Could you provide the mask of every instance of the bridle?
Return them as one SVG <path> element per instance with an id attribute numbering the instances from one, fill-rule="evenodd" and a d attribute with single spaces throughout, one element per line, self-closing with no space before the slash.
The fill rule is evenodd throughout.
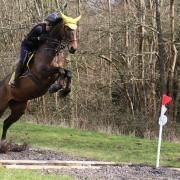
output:
<path id="1" fill-rule="evenodd" d="M 47 37 L 46 40 L 47 38 L 47 43 L 50 44 L 54 44 L 56 47 L 55 48 L 51 47 L 43 48 L 47 50 L 52 50 L 53 51 L 57 54 L 60 53 L 64 48 L 65 50 L 65 48 L 68 44 L 69 43 L 75 41 L 77 41 L 77 39 L 73 39 L 69 41 L 59 40 L 52 38 Z"/>
<path id="2" fill-rule="evenodd" d="M 72 42 L 77 41 L 76 37 L 75 39 L 68 40 L 62 39 L 61 40 L 54 38 L 48 37 L 44 38 L 46 39 L 48 44 L 52 44 L 56 45 L 56 48 L 55 49 L 51 48 L 45 48 L 47 49 L 51 49 L 57 51 L 55 52 L 59 52 L 65 48 L 68 44 Z M 66 32 L 65 28 L 64 27 L 64 32 Z"/>

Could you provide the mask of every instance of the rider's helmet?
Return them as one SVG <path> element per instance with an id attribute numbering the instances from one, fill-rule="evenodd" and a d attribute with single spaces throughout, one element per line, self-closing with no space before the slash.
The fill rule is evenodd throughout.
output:
<path id="1" fill-rule="evenodd" d="M 50 22 L 48 23 L 53 25 L 56 24 L 59 20 L 59 18 L 58 13 L 54 12 L 56 13 L 52 13 L 48 15 L 45 19 L 45 21 Z"/>

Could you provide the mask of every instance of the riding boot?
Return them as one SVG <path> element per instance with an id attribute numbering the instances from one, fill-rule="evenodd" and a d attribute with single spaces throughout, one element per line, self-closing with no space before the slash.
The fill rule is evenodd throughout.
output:
<path id="1" fill-rule="evenodd" d="M 19 77 L 22 75 L 23 71 L 23 64 L 20 60 L 17 65 L 16 70 L 14 76 L 14 78 L 10 80 L 10 83 L 11 87 L 15 88 L 16 87 L 18 86 L 19 81 Z"/>

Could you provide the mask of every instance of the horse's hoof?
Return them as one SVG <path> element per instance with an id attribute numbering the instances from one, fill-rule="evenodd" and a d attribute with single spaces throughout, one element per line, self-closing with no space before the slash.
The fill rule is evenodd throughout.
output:
<path id="1" fill-rule="evenodd" d="M 65 70 L 62 68 L 60 68 L 59 71 L 60 75 L 63 76 L 65 75 Z"/>
<path id="2" fill-rule="evenodd" d="M 52 94 L 58 91 L 59 90 L 51 88 L 47 90 L 49 91 L 48 92 L 51 94 Z"/>
<path id="3" fill-rule="evenodd" d="M 51 94 L 56 92 L 62 88 L 62 86 L 56 85 L 52 85 L 48 90 L 49 93 Z"/>
<path id="4" fill-rule="evenodd" d="M 59 91 L 59 96 L 61 97 L 65 97 L 69 94 L 71 90 L 69 89 L 70 90 L 66 89 L 63 89 Z"/>
<path id="5" fill-rule="evenodd" d="M 8 144 L 6 140 L 2 140 L 0 143 L 0 153 L 7 153 L 9 151 L 10 147 L 9 142 Z"/>
<path id="6" fill-rule="evenodd" d="M 27 150 L 29 147 L 26 143 L 25 143 L 21 145 L 15 144 L 16 143 L 12 144 L 11 151 L 14 152 L 19 152 Z"/>

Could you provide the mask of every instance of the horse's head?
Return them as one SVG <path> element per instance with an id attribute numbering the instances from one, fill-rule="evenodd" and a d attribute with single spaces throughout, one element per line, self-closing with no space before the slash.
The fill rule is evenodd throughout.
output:
<path id="1" fill-rule="evenodd" d="M 54 35 L 52 36 L 59 40 L 61 41 L 59 42 L 65 43 L 68 47 L 70 53 L 74 54 L 77 49 L 77 22 L 80 20 L 81 16 L 77 17 L 78 18 L 73 18 L 66 16 L 62 13 L 60 13 L 60 18 L 61 16 L 59 23 L 57 23 L 55 27 L 54 27 L 50 33 L 50 35 Z"/>

